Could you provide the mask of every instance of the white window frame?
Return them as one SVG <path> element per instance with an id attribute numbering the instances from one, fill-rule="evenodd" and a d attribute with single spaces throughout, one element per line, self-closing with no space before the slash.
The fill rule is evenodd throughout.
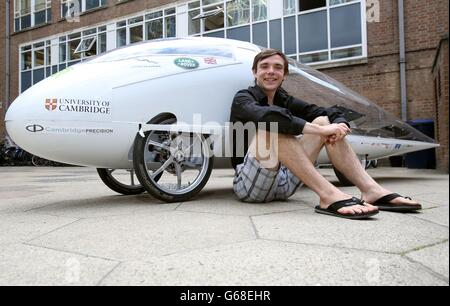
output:
<path id="1" fill-rule="evenodd" d="M 30 8 L 28 13 L 24 14 L 22 13 L 21 2 L 20 0 L 18 1 L 14 0 L 14 31 L 17 32 L 35 27 L 36 26 L 35 21 L 35 13 L 37 13 L 42 11 L 48 11 L 46 10 L 51 9 L 51 0 L 46 0 L 44 8 L 39 10 L 36 10 L 36 0 L 29 0 L 30 2 Z M 30 14 L 30 26 L 28 27 L 23 28 L 21 22 L 22 17 L 26 16 Z M 40 25 L 45 24 L 51 21 L 49 17 L 48 19 L 47 12 L 46 13 L 46 21 L 43 23 L 37 24 Z M 19 19 L 20 26 L 18 30 L 16 27 L 16 19 Z"/>
<path id="2" fill-rule="evenodd" d="M 79 14 L 81 14 L 87 11 L 93 10 L 98 8 L 103 7 L 107 5 L 107 0 L 99 0 L 99 6 L 92 8 L 88 10 L 86 8 L 86 0 L 81 0 L 80 5 L 81 5 Z M 61 0 L 61 5 L 60 10 L 61 18 L 66 18 L 69 16 L 64 16 L 64 6 L 67 6 L 67 3 L 71 1 L 78 1 L 76 0 Z"/>

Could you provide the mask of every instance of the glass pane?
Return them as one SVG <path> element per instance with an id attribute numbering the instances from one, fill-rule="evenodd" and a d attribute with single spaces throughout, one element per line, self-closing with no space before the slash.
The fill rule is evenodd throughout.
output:
<path id="1" fill-rule="evenodd" d="M 299 22 L 299 43 L 300 53 L 314 51 L 319 50 L 328 49 L 327 22 L 327 11 L 321 11 L 317 12 L 298 16 Z"/>
<path id="2" fill-rule="evenodd" d="M 19 31 L 21 30 L 20 23 L 20 18 L 16 18 L 15 20 L 14 18 L 14 23 L 15 21 L 14 26 L 15 32 Z"/>
<path id="3" fill-rule="evenodd" d="M 230 27 L 248 23 L 250 22 L 250 1 L 248 0 L 234 0 L 232 1 L 227 3 L 227 18 L 228 26 Z"/>
<path id="4" fill-rule="evenodd" d="M 227 30 L 227 38 L 250 42 L 250 26 L 243 26 L 245 27 L 240 27 Z"/>
<path id="5" fill-rule="evenodd" d="M 285 48 L 284 52 L 287 54 L 292 54 L 297 53 L 296 40 L 296 29 L 295 16 L 290 16 L 292 17 L 285 18 L 284 21 L 284 36 Z"/>
<path id="6" fill-rule="evenodd" d="M 23 53 L 22 54 L 21 69 L 23 70 L 27 70 L 32 68 L 32 54 L 30 50 L 29 52 Z"/>
<path id="7" fill-rule="evenodd" d="M 33 70 L 33 85 L 39 82 L 45 78 L 45 71 L 42 67 L 42 69 L 37 69 Z"/>
<path id="8" fill-rule="evenodd" d="M 200 1 L 196 1 L 188 4 L 188 9 L 191 10 L 189 9 L 194 9 L 200 7 Z"/>
<path id="9" fill-rule="evenodd" d="M 330 0 L 330 6 L 332 6 L 340 4 L 352 2 L 357 0 Z"/>
<path id="10" fill-rule="evenodd" d="M 147 40 L 158 39 L 163 38 L 163 21 L 162 19 L 158 19 L 146 23 Z"/>
<path id="11" fill-rule="evenodd" d="M 279 20 L 271 20 L 270 23 L 270 48 L 273 48 L 278 50 L 282 50 L 282 42 L 281 23 L 281 19 L 277 19 Z"/>
<path id="12" fill-rule="evenodd" d="M 331 46 L 332 48 L 344 46 L 360 44 L 362 43 L 361 20 L 361 15 L 360 4 L 358 4 L 334 8 L 330 10 L 331 33 Z"/>
<path id="13" fill-rule="evenodd" d="M 36 13 L 35 14 L 35 25 L 38 25 L 42 24 L 46 22 L 46 11 L 44 10 Z"/>
<path id="14" fill-rule="evenodd" d="M 51 76 L 51 67 L 47 67 L 46 70 L 46 76 L 45 77 Z"/>
<path id="15" fill-rule="evenodd" d="M 99 35 L 99 54 L 107 51 L 107 37 L 106 33 L 102 33 L 104 34 Z"/>
<path id="16" fill-rule="evenodd" d="M 98 0 L 86 0 L 86 10 L 89 10 L 100 6 L 100 1 Z"/>
<path id="17" fill-rule="evenodd" d="M 286 15 L 294 14 L 296 11 L 295 5 L 296 1 L 297 0 L 283 0 L 283 14 Z"/>
<path id="18" fill-rule="evenodd" d="M 202 36 L 207 37 L 211 37 L 224 38 L 224 31 L 219 31 L 217 32 L 205 34 Z"/>
<path id="19" fill-rule="evenodd" d="M 21 11 L 21 15 L 29 14 L 31 11 L 31 0 L 21 0 L 20 3 Z"/>
<path id="20" fill-rule="evenodd" d="M 266 20 L 267 18 L 267 0 L 253 0 L 253 8 L 252 6 L 253 17 L 252 19 L 254 22 L 259 21 Z"/>
<path id="21" fill-rule="evenodd" d="M 300 55 L 300 62 L 303 63 L 311 63 L 316 62 L 327 61 L 328 59 L 328 51 L 326 52 L 316 53 L 304 55 Z"/>
<path id="22" fill-rule="evenodd" d="M 126 28 L 121 29 L 117 30 L 117 47 L 125 46 L 126 44 Z"/>
<path id="23" fill-rule="evenodd" d="M 67 44 L 69 44 L 69 56 L 68 60 L 80 59 L 81 55 L 80 53 L 75 53 L 75 51 L 81 40 L 80 39 L 76 39 L 76 40 L 71 41 Z"/>
<path id="24" fill-rule="evenodd" d="M 46 49 L 46 63 L 44 64 L 48 65 L 51 65 L 51 49 L 52 48 L 48 47 Z"/>
<path id="25" fill-rule="evenodd" d="M 176 16 L 165 17 L 166 27 L 166 37 L 176 37 Z"/>
<path id="26" fill-rule="evenodd" d="M 66 64 L 60 64 L 59 67 L 59 71 L 61 71 L 65 69 L 66 68 Z"/>
<path id="27" fill-rule="evenodd" d="M 156 12 L 148 14 L 145 16 L 146 20 L 151 19 L 153 19 L 158 18 L 163 16 L 163 12 L 161 11 L 157 11 L 159 12 Z"/>
<path id="28" fill-rule="evenodd" d="M 206 13 L 214 10 L 218 11 L 214 15 L 204 18 L 204 27 L 205 27 L 204 31 L 208 31 L 223 28 L 224 26 L 224 20 L 223 5 L 217 6 L 215 6 L 204 9 L 204 13 Z"/>
<path id="29" fill-rule="evenodd" d="M 340 50 L 332 51 L 331 54 L 332 59 L 339 59 L 352 57 L 361 56 L 362 54 L 362 48 L 360 47 L 354 47 L 356 48 L 351 48 Z"/>
<path id="30" fill-rule="evenodd" d="M 212 4 L 216 3 L 223 2 L 222 0 L 204 0 L 202 1 L 204 6 L 209 5 L 207 4 Z"/>
<path id="31" fill-rule="evenodd" d="M 32 14 L 21 17 L 21 29 L 25 29 L 26 28 L 31 27 L 31 15 Z"/>
<path id="32" fill-rule="evenodd" d="M 267 48 L 268 44 L 266 43 L 268 42 L 267 37 L 267 23 L 265 22 L 257 24 L 255 24 L 253 26 L 253 43 L 260 46 L 265 47 Z"/>
<path id="33" fill-rule="evenodd" d="M 61 63 L 65 62 L 67 58 L 66 51 L 66 43 L 62 43 L 64 44 L 60 44 L 59 49 L 59 62 Z"/>
<path id="34" fill-rule="evenodd" d="M 90 29 L 85 31 L 83 31 L 83 36 L 87 36 L 93 34 L 97 32 L 97 30 L 95 27 L 94 29 Z"/>
<path id="35" fill-rule="evenodd" d="M 188 25 L 189 35 L 196 34 L 200 32 L 200 19 L 192 20 L 192 18 L 200 14 L 200 10 L 193 10 L 188 13 L 189 17 L 189 21 Z"/>
<path id="36" fill-rule="evenodd" d="M 22 72 L 21 75 L 21 92 L 23 92 L 29 88 L 32 84 L 32 72 L 30 71 L 26 72 Z"/>
<path id="37" fill-rule="evenodd" d="M 132 24 L 141 22 L 143 21 L 143 17 L 141 16 L 142 17 L 138 17 L 132 18 L 128 20 L 128 24 Z"/>
<path id="38" fill-rule="evenodd" d="M 47 22 L 50 22 L 52 18 L 51 9 L 52 8 L 46 10 L 47 14 L 46 19 Z"/>
<path id="39" fill-rule="evenodd" d="M 42 10 L 46 8 L 46 0 L 35 0 L 35 11 L 37 11 Z"/>
<path id="40" fill-rule="evenodd" d="M 164 12 L 165 15 L 171 15 L 176 13 L 176 9 L 174 8 L 168 8 L 170 9 L 166 9 Z"/>
<path id="41" fill-rule="evenodd" d="M 52 74 L 54 74 L 58 72 L 58 66 L 56 65 L 54 66 L 52 66 Z"/>
<path id="42" fill-rule="evenodd" d="M 143 39 L 143 26 L 141 25 L 142 26 L 131 27 L 130 30 L 130 42 L 131 44 L 142 41 Z"/>
<path id="43" fill-rule="evenodd" d="M 85 52 L 85 56 L 88 57 L 97 55 L 97 41 L 95 41 L 92 46 L 89 50 Z"/>
<path id="44" fill-rule="evenodd" d="M 300 11 L 304 11 L 324 7 L 326 6 L 326 0 L 299 0 L 299 7 Z"/>

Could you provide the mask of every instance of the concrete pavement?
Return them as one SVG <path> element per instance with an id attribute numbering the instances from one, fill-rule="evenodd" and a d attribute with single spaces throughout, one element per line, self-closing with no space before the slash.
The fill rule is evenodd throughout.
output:
<path id="1" fill-rule="evenodd" d="M 401 168 L 379 168 L 368 170 L 380 183 L 398 193 L 411 196 L 423 203 L 424 211 L 416 214 L 401 214 L 382 212 L 370 221 L 353 221 L 316 214 L 313 209 L 319 198 L 307 188 L 300 189 L 289 201 L 264 204 L 247 204 L 237 201 L 232 194 L 232 170 L 214 170 L 209 182 L 197 198 L 191 202 L 168 204 L 162 203 L 145 194 L 136 196 L 121 196 L 108 189 L 99 179 L 95 169 L 72 167 L 64 168 L 0 167 L 0 285 L 344 285 L 449 285 L 449 175 L 430 170 L 412 170 Z M 337 182 L 331 169 L 320 169 L 330 181 Z M 345 187 L 346 191 L 357 196 L 359 192 L 353 187 Z"/>

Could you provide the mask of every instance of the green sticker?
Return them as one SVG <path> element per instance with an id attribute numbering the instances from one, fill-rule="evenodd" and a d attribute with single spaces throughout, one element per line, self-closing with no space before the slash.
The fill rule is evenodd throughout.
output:
<path id="1" fill-rule="evenodd" d="M 186 69 L 195 69 L 199 67 L 199 63 L 194 59 L 190 58 L 176 58 L 174 62 L 176 66 Z"/>

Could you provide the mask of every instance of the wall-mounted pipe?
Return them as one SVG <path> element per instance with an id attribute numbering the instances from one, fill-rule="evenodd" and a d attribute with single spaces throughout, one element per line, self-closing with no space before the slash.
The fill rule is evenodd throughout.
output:
<path id="1" fill-rule="evenodd" d="M 11 74 L 10 63 L 11 62 L 10 57 L 10 9 L 11 5 L 10 4 L 10 0 L 6 0 L 6 5 L 5 16 L 6 24 L 5 31 L 6 29 L 5 38 L 5 67 L 6 71 L 5 78 L 5 98 L 4 96 L 5 101 L 4 105 L 6 109 L 5 110 L 8 108 L 11 102 L 10 87 Z"/>
<path id="2" fill-rule="evenodd" d="M 407 101 L 407 93 L 406 70 L 406 63 L 405 38 L 405 34 L 404 11 L 404 0 L 398 0 L 398 7 L 399 29 L 400 61 L 399 60 L 400 68 L 400 78 L 401 100 L 401 117 L 403 121 L 407 121 L 408 119 L 407 113 L 408 109 Z"/>

